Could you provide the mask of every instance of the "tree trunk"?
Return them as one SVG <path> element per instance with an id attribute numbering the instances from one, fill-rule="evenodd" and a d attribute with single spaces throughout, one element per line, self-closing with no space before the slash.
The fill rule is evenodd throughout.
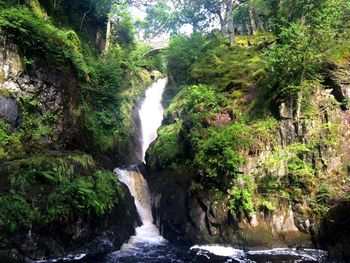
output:
<path id="1" fill-rule="evenodd" d="M 80 28 L 80 32 L 82 30 L 83 24 L 86 16 L 90 11 L 91 13 L 92 8 L 92 4 L 91 2 L 89 10 L 86 11 L 83 16 L 81 21 Z"/>
<path id="2" fill-rule="evenodd" d="M 218 13 L 218 15 L 220 23 L 221 32 L 224 37 L 225 35 L 225 22 L 223 17 L 221 13 Z"/>
<path id="3" fill-rule="evenodd" d="M 111 22 L 112 24 L 111 20 L 112 14 L 110 13 L 109 12 L 108 19 L 106 33 L 106 38 L 105 49 L 105 53 L 107 53 L 110 45 L 111 28 Z"/>
<path id="4" fill-rule="evenodd" d="M 233 22 L 233 0 L 228 0 L 226 6 L 226 15 L 227 27 L 227 31 L 230 41 L 230 45 L 232 46 L 236 42 L 234 29 Z"/>
<path id="5" fill-rule="evenodd" d="M 251 34 L 254 35 L 257 31 L 256 20 L 255 22 L 254 12 L 252 8 L 249 8 L 249 16 L 250 24 Z"/>

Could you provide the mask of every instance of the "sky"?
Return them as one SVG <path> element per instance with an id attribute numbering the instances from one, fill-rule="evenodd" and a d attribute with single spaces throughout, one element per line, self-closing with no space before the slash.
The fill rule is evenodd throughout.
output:
<path id="1" fill-rule="evenodd" d="M 145 19 L 146 15 L 147 16 L 146 12 L 144 12 L 141 10 L 135 7 L 131 7 L 130 10 L 130 12 L 133 18 L 136 19 L 142 20 Z"/>

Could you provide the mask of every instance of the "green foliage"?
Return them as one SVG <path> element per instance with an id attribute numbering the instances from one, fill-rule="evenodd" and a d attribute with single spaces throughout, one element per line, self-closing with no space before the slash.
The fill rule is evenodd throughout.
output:
<path id="1" fill-rule="evenodd" d="M 55 158 L 48 158 L 43 156 L 41 157 L 34 157 L 29 160 L 25 159 L 20 161 L 17 161 L 13 171 L 10 175 L 10 179 L 11 183 L 13 189 L 21 191 L 25 191 L 29 190 L 32 184 L 38 184 L 42 183 L 48 185 L 56 185 L 71 179 L 74 171 L 74 167 L 72 163 L 67 162 L 63 159 Z"/>
<path id="2" fill-rule="evenodd" d="M 7 89 L 1 89 L 0 92 L 1 95 L 5 97 L 10 97 L 11 95 L 11 91 L 10 91 Z"/>
<path id="3" fill-rule="evenodd" d="M 267 211 L 272 212 L 276 210 L 276 207 L 269 201 L 265 199 L 262 200 L 258 202 L 257 207 L 264 211 Z"/>
<path id="4" fill-rule="evenodd" d="M 248 216 L 254 213 L 254 204 L 253 200 L 254 194 L 254 184 L 252 180 L 249 176 L 243 175 L 245 176 L 240 175 L 236 179 L 232 181 L 232 187 L 230 190 L 230 198 L 228 202 L 228 207 L 232 215 L 235 215 L 240 212 Z"/>
<path id="5" fill-rule="evenodd" d="M 123 87 L 122 79 L 121 60 L 119 55 L 121 50 L 114 48 L 105 56 L 98 59 L 94 66 L 95 86 L 92 90 L 91 86 L 86 86 L 83 91 L 86 97 L 86 98 L 82 103 L 83 124 L 89 136 L 91 136 L 91 141 L 94 142 L 91 148 L 104 152 L 113 148 L 115 144 L 114 134 L 119 126 L 122 118 L 120 112 L 121 102 L 121 98 L 120 94 Z M 93 101 L 86 101 L 90 96 L 94 97 Z"/>
<path id="6" fill-rule="evenodd" d="M 221 88 L 226 88 L 228 87 L 238 89 L 248 90 L 254 86 L 259 85 L 261 81 L 266 78 L 266 74 L 261 56 L 257 51 L 256 46 L 241 46 L 239 45 L 232 47 L 227 46 L 224 42 L 206 52 L 201 55 L 191 67 L 191 80 L 197 82 L 215 85 Z M 240 39 L 237 40 L 239 43 Z"/>
<path id="7" fill-rule="evenodd" d="M 232 180 L 239 172 L 239 167 L 243 164 L 245 160 L 236 149 L 247 147 L 250 143 L 249 139 L 247 135 L 248 129 L 243 125 L 236 123 L 229 126 L 225 126 L 218 128 L 208 129 L 207 134 L 200 141 L 197 137 L 195 148 L 196 152 L 194 161 L 203 172 L 205 176 L 216 178 L 216 177 L 223 178 L 219 181 L 225 183 L 221 186 L 226 188 L 225 184 L 226 180 Z"/>
<path id="8" fill-rule="evenodd" d="M 0 196 L 0 208 L 1 212 L 0 217 L 0 229 L 6 233 L 12 234 L 17 232 L 31 227 L 33 222 L 36 217 L 36 212 L 26 201 L 22 196 L 15 194 Z"/>
<path id="9" fill-rule="evenodd" d="M 66 158 L 69 160 L 75 165 L 77 165 L 81 166 L 84 170 L 88 170 L 90 168 L 88 167 L 93 167 L 95 166 L 95 162 L 91 155 L 85 154 L 72 154 L 74 155 L 70 155 Z"/>
<path id="10" fill-rule="evenodd" d="M 260 202 L 268 203 L 275 208 L 281 202 L 307 202 L 316 214 L 325 215 L 332 205 L 333 200 L 342 198 L 343 191 L 338 188 L 338 183 L 330 182 L 328 185 L 324 184 L 325 180 L 329 181 L 335 175 L 324 175 L 318 171 L 313 163 L 309 159 L 320 144 L 318 143 L 308 145 L 300 143 L 296 143 L 283 148 L 277 148 L 273 151 L 272 155 L 268 156 L 263 164 L 263 169 L 270 172 L 263 176 L 257 176 L 256 182 L 258 186 L 258 192 L 263 198 Z M 265 205 L 259 205 L 264 209 L 271 210 Z M 284 171 L 282 175 L 280 171 Z"/>
<path id="11" fill-rule="evenodd" d="M 164 168 L 171 165 L 173 163 L 177 162 L 176 158 L 182 153 L 181 145 L 178 142 L 178 135 L 181 127 L 180 123 L 175 123 L 167 126 L 163 126 L 158 130 L 158 134 L 159 138 L 155 143 L 148 151 L 148 155 L 149 157 L 147 161 L 149 166 L 153 169 L 158 168 Z"/>
<path id="12" fill-rule="evenodd" d="M 11 191 L 16 198 L 8 199 L 1 199 L 0 203 L 6 212 L 0 219 L 0 228 L 6 228 L 5 222 L 12 220 L 16 227 L 13 231 L 17 231 L 21 228 L 29 229 L 33 226 L 38 224 L 42 226 L 56 222 L 65 223 L 78 218 L 84 218 L 101 215 L 109 212 L 123 197 L 120 193 L 119 186 L 115 174 L 111 172 L 103 170 L 99 170 L 95 163 L 90 155 L 76 153 L 75 154 L 52 156 L 36 156 L 28 159 L 24 159 L 10 162 L 0 168 L 3 171 L 8 171 L 11 187 Z M 21 209 L 28 215 L 24 216 L 19 212 Z M 10 213 L 6 209 L 11 209 L 12 206 L 14 210 Z M 25 196 L 25 199 L 17 197 L 16 195 Z"/>
<path id="13" fill-rule="evenodd" d="M 29 7 L 30 7 L 32 11 L 36 16 L 40 18 L 45 19 L 47 15 L 46 16 L 45 12 L 41 6 L 39 0 L 27 0 L 26 2 Z"/>
<path id="14" fill-rule="evenodd" d="M 47 21 L 34 15 L 30 10 L 24 7 L 12 7 L 0 11 L 0 29 L 7 38 L 18 44 L 24 56 L 29 57 L 35 57 L 37 62 L 43 63 L 47 62 L 56 63 L 57 66 L 63 67 L 71 62 L 77 71 L 81 76 L 85 76 L 90 72 L 83 58 L 80 45 L 77 45 L 75 39 L 72 41 L 70 36 L 72 31 L 65 31 L 57 28 Z M 46 60 L 42 58 L 46 56 Z"/>
<path id="15" fill-rule="evenodd" d="M 156 3 L 152 5 L 147 5 L 147 14 L 146 21 L 143 21 L 141 25 L 145 30 L 146 36 L 153 36 L 167 31 L 172 32 L 177 32 L 178 17 L 177 13 L 173 12 L 173 8 L 171 6 L 172 3 L 169 1 L 156 1 Z"/>
<path id="16" fill-rule="evenodd" d="M 172 115 L 176 114 L 180 117 L 183 112 L 183 114 L 192 113 L 204 113 L 210 111 L 208 110 L 216 111 L 221 107 L 219 106 L 225 105 L 225 97 L 218 93 L 214 87 L 205 85 L 193 85 L 188 87 L 181 89 L 176 96 L 173 101 L 165 111 L 165 115 Z"/>
<path id="17" fill-rule="evenodd" d="M 194 85 L 187 88 L 186 93 L 186 100 L 184 100 L 183 108 L 186 112 L 195 111 L 199 109 L 199 108 L 203 108 L 210 109 L 215 111 L 219 106 L 220 102 L 224 100 L 224 98 L 218 94 L 216 93 L 215 88 L 204 85 Z"/>
<path id="18" fill-rule="evenodd" d="M 116 194 L 118 190 L 118 186 L 116 178 L 114 174 L 110 172 L 97 171 L 91 176 L 84 178 L 82 177 L 76 178 L 68 182 L 62 184 L 52 193 L 48 196 L 47 209 L 46 213 L 43 216 L 47 222 L 57 221 L 64 222 L 72 219 L 71 217 L 76 215 L 83 216 L 101 215 L 111 210 L 116 202 L 118 202 Z"/>
<path id="19" fill-rule="evenodd" d="M 117 39 L 114 41 L 120 45 L 125 48 L 129 49 L 133 47 L 135 43 L 134 34 L 135 36 L 135 31 L 134 26 L 132 20 L 130 16 L 126 16 L 124 15 L 118 22 L 117 29 L 116 27 L 116 32 L 113 36 Z"/>
<path id="20" fill-rule="evenodd" d="M 82 103 L 80 119 L 81 125 L 86 132 L 83 139 L 88 141 L 87 145 L 89 145 L 88 152 L 98 152 L 102 154 L 110 153 L 117 150 L 118 146 L 131 143 L 131 135 L 130 133 L 133 128 L 133 119 L 134 101 L 139 100 L 147 85 L 152 83 L 149 72 L 141 68 L 142 66 L 141 60 L 134 59 L 137 55 L 133 52 L 127 56 L 125 51 L 118 47 L 110 48 L 109 53 L 104 57 L 99 59 L 95 65 L 95 80 L 97 80 L 93 89 L 89 86 L 84 87 L 85 98 Z"/>
<path id="21" fill-rule="evenodd" d="M 206 40 L 201 34 L 193 34 L 189 37 L 183 36 L 176 36 L 172 38 L 167 49 L 167 56 L 168 74 L 172 76 L 174 80 L 177 84 L 183 84 L 188 80 L 189 76 L 190 68 L 196 59 L 203 51 Z"/>
<path id="22" fill-rule="evenodd" d="M 42 113 L 40 109 L 36 100 L 28 97 L 21 97 L 20 99 L 22 111 L 22 124 L 21 126 L 22 140 L 26 140 L 31 142 L 33 147 L 35 143 L 36 144 L 42 144 L 42 139 L 45 137 L 49 137 L 52 135 L 54 127 L 52 125 L 56 123 L 57 116 L 51 113 L 47 114 Z"/>
<path id="23" fill-rule="evenodd" d="M 2 120 L 0 120 L 0 146 L 2 147 L 8 144 L 10 139 L 9 133 L 10 127 L 10 125 L 6 123 Z"/>
<path id="24" fill-rule="evenodd" d="M 146 87 L 151 81 L 149 74 L 144 68 L 149 68 L 150 61 L 142 57 L 143 53 L 134 39 L 134 31 L 130 16 L 121 14 L 116 22 L 117 32 L 112 38 L 112 43 L 107 53 L 101 54 L 95 50 L 96 32 L 105 26 L 107 14 L 110 10 L 110 1 L 42 1 L 28 0 L 25 5 L 17 5 L 17 1 L 0 1 L 0 30 L 6 41 L 17 45 L 27 74 L 37 70 L 51 72 L 68 76 L 60 88 L 64 88 L 64 116 L 57 116 L 49 111 L 36 93 L 31 97 L 21 96 L 18 100 L 21 110 L 21 126 L 13 128 L 0 118 L 0 172 L 6 182 L 5 191 L 11 193 L 0 197 L 0 231 L 12 234 L 31 229 L 58 228 L 63 224 L 69 224 L 74 221 L 82 221 L 109 213 L 114 206 L 123 201 L 124 196 L 114 173 L 101 169 L 94 156 L 106 156 L 117 159 L 119 149 L 131 142 L 132 114 L 134 103 L 141 95 Z M 62 122 L 66 133 L 62 136 L 56 136 L 56 129 Z M 77 152 L 71 153 L 70 149 L 77 149 L 91 154 Z M 82 24 L 81 33 L 72 29 L 79 29 Z M 155 67 L 159 66 L 155 60 Z"/>
<path id="25" fill-rule="evenodd" d="M 172 101 L 165 113 L 165 118 L 167 125 L 161 127 L 157 141 L 152 145 L 149 151 L 149 159 L 152 169 L 162 169 L 166 167 L 178 166 L 185 163 L 194 167 L 196 175 L 192 184 L 191 191 L 205 191 L 209 189 L 218 189 L 224 193 L 229 193 L 228 206 L 233 216 L 242 213 L 249 216 L 254 210 L 255 188 L 254 176 L 242 174 L 241 167 L 246 163 L 247 151 L 251 154 L 257 154 L 265 148 L 267 143 L 274 141 L 277 122 L 274 118 L 257 119 L 251 120 L 246 115 L 238 116 L 236 120 L 222 123 L 214 121 L 224 112 L 226 114 L 231 111 L 227 104 L 234 103 L 236 99 L 226 98 L 220 88 L 200 84 L 182 88 Z"/>
<path id="26" fill-rule="evenodd" d="M 42 150 L 45 146 L 47 144 L 46 139 L 51 138 L 57 120 L 57 116 L 53 114 L 43 114 L 40 109 L 36 100 L 28 97 L 21 97 L 20 99 L 21 111 L 21 119 L 22 123 L 20 127 L 15 129 L 10 129 L 9 125 L 0 120 L 0 137 L 3 139 L 0 143 L 0 160 L 10 160 L 16 158 L 20 158 L 28 154 L 33 154 Z"/>
<path id="27" fill-rule="evenodd" d="M 302 97 L 303 92 L 301 87 L 307 87 L 304 81 L 311 81 L 317 79 L 322 65 L 331 58 L 334 47 L 338 46 L 337 42 L 343 31 L 343 16 L 349 6 L 343 0 L 322 0 L 317 3 L 300 1 L 296 4 L 291 1 L 286 1 L 279 6 L 280 17 L 276 18 L 276 28 L 279 28 L 276 32 L 277 43 L 274 47 L 266 53 L 267 57 L 266 61 L 270 76 L 270 82 L 268 94 L 273 94 L 272 100 L 280 100 L 287 96 L 297 96 Z"/>
<path id="28" fill-rule="evenodd" d="M 12 158 L 15 156 L 19 156 L 23 155 L 24 150 L 22 145 L 21 144 L 21 138 L 20 134 L 15 133 L 11 130 L 10 125 L 6 123 L 2 120 L 0 118 L 0 160 L 4 161 Z"/>

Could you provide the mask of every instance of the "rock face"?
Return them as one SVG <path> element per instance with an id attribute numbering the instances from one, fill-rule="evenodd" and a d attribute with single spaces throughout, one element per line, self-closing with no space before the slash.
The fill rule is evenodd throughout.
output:
<path id="1" fill-rule="evenodd" d="M 46 70 L 38 68 L 33 69 L 30 74 L 23 69 L 16 46 L 6 42 L 3 38 L 0 41 L 0 93 L 5 94 L 0 97 L 1 102 L 0 111 L 0 116 L 6 120 L 14 127 L 20 125 L 20 100 L 27 98 L 35 101 L 39 109 L 39 114 L 43 116 L 50 114 L 55 117 L 54 130 L 52 137 L 47 139 L 47 143 L 53 148 L 59 149 L 68 137 L 73 137 L 74 131 L 70 132 L 73 128 L 68 117 L 70 111 L 77 105 L 73 95 L 78 92 L 76 78 L 68 73 L 64 74 L 56 69 Z M 72 129 L 65 130 L 68 126 Z"/>
<path id="2" fill-rule="evenodd" d="M 153 170 L 150 166 L 148 180 L 153 196 L 153 210 L 157 223 L 165 238 L 175 242 L 206 243 L 227 243 L 237 246 L 260 248 L 285 247 L 317 247 L 331 251 L 332 256 L 349 260 L 349 232 L 345 226 L 348 218 L 348 203 L 340 205 L 329 212 L 329 219 L 325 219 L 312 211 L 305 202 L 295 202 L 291 204 L 280 204 L 275 210 L 262 209 L 258 210 L 252 215 L 232 215 L 229 210 L 228 204 L 228 194 L 211 191 L 192 189 L 193 178 L 196 171 L 187 164 L 185 171 L 179 171 L 169 168 L 161 170 Z M 329 78 L 326 82 L 327 88 L 317 90 L 315 105 L 320 108 L 324 105 L 334 105 L 324 109 L 323 114 L 315 117 L 308 121 L 296 120 L 292 100 L 281 103 L 278 108 L 279 121 L 277 127 L 277 147 L 283 149 L 294 143 L 312 144 L 315 136 L 321 138 L 317 152 L 308 160 L 323 174 L 328 174 L 336 176 L 342 171 L 349 173 L 348 165 L 350 160 L 350 115 L 346 103 L 349 99 L 349 78 L 343 76 L 349 76 L 349 67 L 332 69 L 328 74 Z M 239 171 L 245 174 L 265 174 L 272 173 L 277 176 L 282 176 L 288 173 L 288 163 L 283 161 L 276 167 L 267 167 L 263 165 L 268 162 L 272 147 L 266 142 L 264 151 L 250 156 Z M 329 130 L 323 131 L 317 127 L 323 127 L 330 123 L 337 127 L 336 139 L 338 143 L 330 146 L 323 143 Z M 335 99 L 342 104 L 331 103 Z M 318 130 L 317 136 L 311 131 Z M 327 238 L 333 234 L 335 238 Z"/>
<path id="3" fill-rule="evenodd" d="M 130 136 L 130 144 L 120 144 L 119 147 L 118 152 L 123 154 L 118 156 L 116 162 L 121 166 L 128 166 L 142 163 L 142 136 L 141 132 L 142 132 L 141 122 L 138 110 L 138 103 L 135 103 L 132 113 L 132 117 L 133 121 L 132 126 L 129 132 Z M 115 168 L 114 166 L 110 168 Z"/>
<path id="4" fill-rule="evenodd" d="M 0 118 L 7 122 L 15 129 L 21 127 L 21 108 L 23 100 L 28 99 L 36 103 L 35 114 L 42 116 L 52 115 L 54 131 L 50 137 L 46 138 L 45 147 L 48 153 L 54 154 L 67 151 L 67 147 L 74 147 L 74 137 L 80 136 L 76 129 L 76 125 L 71 118 L 72 112 L 77 109 L 80 96 L 76 77 L 73 72 L 62 72 L 57 69 L 50 69 L 36 68 L 34 64 L 29 71 L 23 69 L 16 46 L 6 42 L 4 39 L 0 39 Z M 123 200 L 118 200 L 118 203 L 111 212 L 102 216 L 66 223 L 62 228 L 58 229 L 51 225 L 46 228 L 34 225 L 28 233 L 17 233 L 8 238 L 0 237 L 0 262 L 31 262 L 35 260 L 60 257 L 77 252 L 88 252 L 101 253 L 116 250 L 134 234 L 135 228 L 139 223 L 137 211 L 132 196 L 127 188 L 123 187 L 122 192 Z M 0 172 L 0 186 L 1 194 L 10 192 L 9 175 Z"/>
<path id="5" fill-rule="evenodd" d="M 0 95 L 0 117 L 4 118 L 6 120 L 10 123 L 12 127 L 16 127 L 20 125 L 20 112 L 18 104 L 15 99 L 4 97 L 6 96 Z"/>
<path id="6" fill-rule="evenodd" d="M 164 237 L 173 242 L 184 242 L 201 244 L 214 243 L 224 243 L 247 247 L 264 248 L 278 247 L 299 246 L 312 247 L 311 235 L 306 231 L 302 231 L 297 227 L 301 222 L 300 215 L 293 211 L 291 207 L 280 207 L 275 213 L 268 213 L 258 212 L 249 220 L 245 218 L 234 218 L 229 211 L 225 201 L 221 199 L 222 197 L 215 198 L 212 193 L 206 193 L 188 194 L 190 185 L 190 177 L 173 171 L 166 170 L 154 173 L 148 178 L 154 194 L 154 213 L 157 223 L 161 230 Z"/>
<path id="7" fill-rule="evenodd" d="M 4 38 L 0 38 L 0 83 L 4 83 L 3 82 L 10 77 L 14 77 L 15 76 L 21 71 L 22 67 L 19 55 L 18 56 L 17 47 L 14 45 L 9 43 L 8 44 Z"/>
<path id="8" fill-rule="evenodd" d="M 350 211 L 350 203 L 348 200 L 347 202 L 343 202 L 334 208 L 330 212 L 330 216 L 323 222 L 320 233 L 320 242 L 322 246 L 327 248 L 331 257 L 335 259 L 337 263 L 338 262 L 350 262 L 350 229 L 349 225 Z"/>

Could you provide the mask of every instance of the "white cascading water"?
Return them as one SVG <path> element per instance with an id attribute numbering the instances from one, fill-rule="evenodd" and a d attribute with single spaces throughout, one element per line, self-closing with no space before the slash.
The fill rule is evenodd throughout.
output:
<path id="1" fill-rule="evenodd" d="M 157 131 L 160 126 L 163 119 L 163 115 L 164 109 L 162 103 L 162 98 L 166 84 L 167 84 L 167 77 L 159 80 L 155 83 L 149 88 L 148 88 L 146 92 L 144 101 L 139 110 L 139 114 L 141 122 L 142 132 L 142 155 L 143 163 L 145 160 L 145 155 L 147 150 L 149 146 L 157 137 Z"/>
<path id="2" fill-rule="evenodd" d="M 151 199 L 149 188 L 147 182 L 139 171 L 135 171 L 135 169 L 125 170 L 117 168 L 115 171 L 120 181 L 127 185 L 131 194 L 134 198 L 136 207 L 143 225 L 135 229 L 136 234 L 130 238 L 129 242 L 123 245 L 122 250 L 127 250 L 133 247 L 138 243 L 145 243 L 158 245 L 165 244 L 167 241 L 160 235 L 159 230 L 153 222 Z M 163 107 L 161 103 L 164 90 L 167 83 L 167 78 L 159 80 L 147 89 L 144 100 L 139 111 L 141 121 L 142 133 L 142 161 L 145 162 L 145 153 L 149 146 L 157 137 L 157 130 L 160 126 L 163 118 Z"/>

